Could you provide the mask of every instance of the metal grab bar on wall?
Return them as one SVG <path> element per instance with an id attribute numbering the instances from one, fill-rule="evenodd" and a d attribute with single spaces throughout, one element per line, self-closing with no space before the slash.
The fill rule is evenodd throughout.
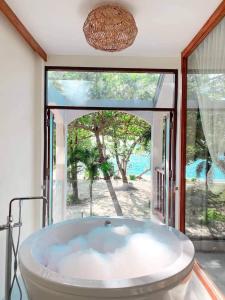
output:
<path id="1" fill-rule="evenodd" d="M 43 200 L 43 204 L 47 206 L 47 198 L 43 196 L 38 196 L 36 197 L 26 197 L 14 198 L 10 201 L 9 208 L 9 213 L 7 219 L 7 223 L 0 226 L 0 231 L 7 230 L 6 247 L 6 253 L 5 276 L 5 300 L 11 300 L 12 289 L 16 281 L 18 287 L 20 296 L 20 300 L 22 299 L 22 292 L 17 275 L 18 265 L 18 253 L 20 240 L 21 228 L 22 224 L 21 211 L 21 205 L 23 201 Z M 12 215 L 12 206 L 15 201 L 18 201 L 19 203 L 18 222 L 14 223 Z M 18 233 L 16 245 L 14 242 L 13 235 L 13 229 L 18 226 Z M 12 259 L 14 255 L 14 257 L 13 279 L 12 276 Z"/>

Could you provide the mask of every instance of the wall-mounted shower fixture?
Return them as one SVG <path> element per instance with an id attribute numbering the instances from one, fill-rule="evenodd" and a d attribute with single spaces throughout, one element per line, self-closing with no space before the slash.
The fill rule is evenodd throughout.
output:
<path id="1" fill-rule="evenodd" d="M 6 253 L 5 276 L 5 300 L 11 300 L 12 290 L 16 281 L 18 287 L 20 296 L 20 300 L 22 299 L 22 292 L 17 275 L 18 263 L 18 253 L 20 241 L 21 228 L 22 224 L 21 209 L 21 205 L 23 201 L 43 200 L 43 205 L 46 206 L 48 202 L 46 197 L 40 196 L 35 197 L 28 197 L 14 198 L 10 201 L 9 206 L 9 213 L 7 219 L 7 223 L 3 225 L 0 225 L 0 231 L 7 230 L 6 247 Z M 18 219 L 15 223 L 12 215 L 12 207 L 14 202 L 18 201 L 19 205 Z M 13 233 L 13 229 L 18 227 L 18 231 L 17 242 L 14 242 Z M 12 260 L 14 256 L 13 277 L 12 276 Z M 44 222 L 43 225 L 44 227 Z"/>

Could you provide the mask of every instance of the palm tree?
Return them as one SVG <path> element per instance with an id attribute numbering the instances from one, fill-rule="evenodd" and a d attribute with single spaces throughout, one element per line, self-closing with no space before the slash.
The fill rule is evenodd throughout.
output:
<path id="1" fill-rule="evenodd" d="M 72 186 L 73 193 L 72 195 L 72 199 L 70 202 L 70 204 L 76 204 L 80 202 L 78 194 L 78 174 L 79 170 L 78 165 L 80 161 L 80 156 L 82 152 L 82 150 L 77 144 L 72 148 L 68 143 L 68 147 L 69 151 L 68 150 L 67 164 L 68 168 L 67 169 L 67 173 L 68 179 Z"/>
<path id="2" fill-rule="evenodd" d="M 85 166 L 85 170 L 87 175 L 87 179 L 89 180 L 89 184 L 90 202 L 90 216 L 94 215 L 93 214 L 93 186 L 94 180 L 96 180 L 98 178 L 100 165 L 99 162 L 99 154 L 98 149 L 94 147 L 94 148 L 89 149 L 85 149 L 83 153 L 82 162 L 83 162 Z"/>
<path id="3" fill-rule="evenodd" d="M 210 169 L 212 165 L 212 160 L 208 148 L 206 152 L 206 156 L 205 160 L 201 160 L 197 165 L 196 168 L 196 172 L 197 178 L 200 178 L 202 171 L 206 170 L 205 171 L 205 195 L 204 208 L 203 206 L 204 211 L 203 216 L 203 220 L 205 224 L 208 224 L 208 203 L 209 193 L 208 182 L 208 178 L 207 176 Z"/>
<path id="4" fill-rule="evenodd" d="M 101 162 L 98 147 L 94 147 L 92 148 L 86 149 L 82 149 L 82 151 L 80 151 L 80 158 L 79 156 L 80 162 L 82 162 L 85 166 L 85 172 L 89 181 L 90 204 L 90 216 L 94 215 L 93 214 L 93 184 L 96 179 L 98 179 L 100 170 L 102 173 L 106 172 L 111 173 L 113 169 L 113 167 L 111 163 L 107 161 Z"/>

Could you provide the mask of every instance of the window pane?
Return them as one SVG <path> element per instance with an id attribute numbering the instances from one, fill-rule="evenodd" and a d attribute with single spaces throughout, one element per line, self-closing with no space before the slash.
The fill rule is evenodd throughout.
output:
<path id="1" fill-rule="evenodd" d="M 144 73 L 109 72 L 57 71 L 48 71 L 48 84 L 47 101 L 48 105 L 67 106 L 98 107 L 143 107 L 150 108 L 160 106 L 161 107 L 170 108 L 174 106 L 174 74 Z M 158 102 L 162 95 L 163 99 Z"/>

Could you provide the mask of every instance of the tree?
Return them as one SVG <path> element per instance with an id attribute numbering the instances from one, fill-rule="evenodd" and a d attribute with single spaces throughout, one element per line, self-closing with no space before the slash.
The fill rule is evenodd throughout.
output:
<path id="1" fill-rule="evenodd" d="M 81 170 L 81 166 L 79 166 L 79 163 L 83 161 L 84 153 L 85 149 L 89 148 L 91 145 L 91 140 L 90 142 L 91 135 L 84 130 L 82 129 L 77 129 L 75 130 L 69 126 L 68 130 L 67 141 L 67 177 L 69 182 L 72 186 L 73 193 L 70 202 L 71 205 L 80 203 L 79 195 L 78 190 L 78 174 Z"/>
<path id="2" fill-rule="evenodd" d="M 93 214 L 93 192 L 92 194 L 93 188 L 93 184 L 94 180 L 98 177 L 99 173 L 99 169 L 102 167 L 99 161 L 99 153 L 97 148 L 95 147 L 91 147 L 93 148 L 89 148 L 83 149 L 83 150 L 80 154 L 80 161 L 85 165 L 85 169 L 87 176 L 88 181 L 89 179 L 89 183 L 90 203 L 90 216 L 94 215 Z"/>
<path id="3" fill-rule="evenodd" d="M 89 189 L 90 187 L 90 216 L 94 215 L 93 214 L 93 208 L 92 210 L 93 202 L 93 192 L 92 194 L 93 187 L 93 183 L 97 176 L 98 176 L 99 162 L 99 156 L 98 149 L 94 148 L 90 150 L 88 150 L 88 156 L 86 162 L 85 160 L 86 171 L 88 175 L 88 179 L 90 182 Z"/>
<path id="4" fill-rule="evenodd" d="M 143 100 L 151 100 L 154 98 L 156 89 L 160 76 L 160 74 L 154 73 L 132 73 L 116 72 L 72 72 L 52 71 L 48 73 L 48 77 L 49 81 L 61 94 L 65 95 L 66 91 L 63 82 L 65 80 L 72 80 L 80 84 L 84 83 L 85 87 L 85 96 L 89 99 L 99 100 L 102 99 L 112 99 L 120 101 L 123 100 L 132 100 L 136 99 Z"/>
<path id="5" fill-rule="evenodd" d="M 202 124 L 199 110 L 195 109 L 197 110 L 192 110 L 188 111 L 187 116 L 187 151 L 186 155 L 187 159 L 187 164 L 193 162 L 198 159 L 205 159 L 208 152 L 208 149 L 206 141 L 202 127 Z"/>
<path id="6" fill-rule="evenodd" d="M 196 174 L 199 178 L 204 169 L 205 171 L 205 193 L 203 209 L 203 219 L 205 224 L 209 223 L 208 222 L 208 198 L 209 192 L 207 175 L 212 165 L 212 160 L 210 155 L 205 137 L 202 126 L 201 118 L 199 110 L 191 110 L 193 111 L 188 111 L 187 116 L 187 151 L 186 155 L 187 159 L 187 164 L 192 163 L 197 160 L 200 160 L 196 166 Z"/>
<path id="7" fill-rule="evenodd" d="M 212 128 L 224 128 L 224 113 L 220 106 L 215 104 L 224 100 L 225 78 L 225 74 L 212 74 L 205 72 L 201 73 L 194 73 L 188 75 L 188 100 L 191 100 L 190 104 L 192 107 L 194 102 L 197 108 L 199 105 L 198 98 L 199 100 L 199 92 L 203 98 L 204 96 L 206 101 L 211 101 L 211 105 L 207 111 L 208 121 L 212 120 Z M 216 133 L 214 129 L 212 132 L 207 132 L 207 142 L 203 130 L 201 116 L 199 108 L 193 109 L 188 108 L 187 117 L 187 160 L 191 161 L 194 156 L 205 159 L 204 158 L 208 159 L 210 164 L 212 161 L 208 149 L 212 147 L 215 142 L 214 136 Z M 213 162 L 225 173 L 225 165 L 224 158 L 219 159 Z M 224 135 L 222 138 L 224 144 Z"/>
<path id="8" fill-rule="evenodd" d="M 94 113 L 87 115 L 84 116 L 72 122 L 70 126 L 71 128 L 82 129 L 90 133 L 90 132 L 94 135 L 96 144 L 99 154 L 99 163 L 103 166 L 102 170 L 103 174 L 105 180 L 116 212 L 118 216 L 122 216 L 123 215 L 121 207 L 118 200 L 114 189 L 112 184 L 111 177 L 113 175 L 111 169 L 107 167 L 109 162 L 109 158 L 106 154 L 105 150 L 104 137 L 105 133 L 104 131 L 109 121 L 107 118 L 107 112 L 106 114 L 102 112 L 97 112 L 99 113 Z"/>
<path id="9" fill-rule="evenodd" d="M 93 189 L 93 184 L 94 180 L 98 178 L 99 172 L 100 169 L 103 173 L 107 170 L 109 173 L 111 169 L 112 170 L 113 167 L 111 163 L 109 162 L 107 162 L 99 163 L 99 153 L 97 148 L 93 148 L 92 150 L 88 150 L 89 152 L 89 158 L 86 162 L 85 167 L 86 165 L 86 171 L 88 175 L 88 178 L 90 182 L 90 214 L 92 217 L 93 211 L 92 213 L 93 199 L 92 191 Z"/>
<path id="10" fill-rule="evenodd" d="M 108 123 L 105 129 L 105 133 L 111 145 L 111 152 L 113 156 L 115 156 L 118 168 L 122 177 L 123 184 L 128 184 L 127 171 L 128 164 L 131 156 L 137 148 L 141 146 L 146 148 L 150 142 L 151 136 L 151 128 L 149 124 L 143 120 L 133 115 L 125 113 L 120 112 L 112 111 L 110 116 L 112 121 Z"/>
<path id="11" fill-rule="evenodd" d="M 210 150 L 214 159 L 213 163 L 222 171 L 225 173 L 225 166 L 224 157 L 220 155 L 219 144 L 220 143 L 224 145 L 224 135 L 221 129 L 224 129 L 224 112 L 218 104 L 224 100 L 225 74 L 204 72 L 204 69 L 202 73 L 193 73 L 188 75 L 188 101 L 192 100 L 187 104 L 193 107 L 193 103 L 195 103 L 195 108 L 200 106 L 201 112 L 197 109 L 189 109 L 187 115 L 187 163 L 191 163 L 201 158 L 196 167 L 196 174 L 198 178 L 204 169 L 205 173 L 205 186 L 204 191 L 201 189 L 201 195 L 204 196 L 203 209 L 203 220 L 206 225 L 208 222 L 208 206 L 212 199 L 216 199 L 216 195 L 211 192 L 209 188 L 209 171 L 212 166 L 212 158 L 209 151 Z M 204 125 L 208 123 L 210 130 L 205 128 L 206 137 L 205 137 L 202 126 L 202 120 Z M 210 103 L 207 108 L 202 105 L 201 98 L 208 104 Z M 218 156 L 216 160 L 214 151 L 218 151 Z M 222 140 L 218 141 L 218 136 Z M 214 137 L 218 134 L 217 138 Z"/>
<path id="12" fill-rule="evenodd" d="M 99 158 L 101 163 L 106 165 L 109 161 L 109 149 L 112 156 L 115 156 L 117 164 L 123 180 L 123 184 L 128 184 L 127 171 L 127 167 L 131 156 L 138 147 L 149 147 L 149 142 L 151 138 L 151 128 L 149 124 L 135 116 L 125 113 L 114 111 L 100 111 L 102 112 L 93 113 L 82 117 L 74 121 L 70 126 L 76 130 L 81 129 L 86 131 L 92 133 L 95 138 L 96 143 L 99 153 Z M 115 208 L 118 215 L 122 215 L 122 211 L 112 184 L 111 179 L 112 173 L 110 175 L 111 169 L 103 170 L 103 175 L 105 180 Z M 107 151 L 106 148 L 106 142 L 107 144 Z"/>

